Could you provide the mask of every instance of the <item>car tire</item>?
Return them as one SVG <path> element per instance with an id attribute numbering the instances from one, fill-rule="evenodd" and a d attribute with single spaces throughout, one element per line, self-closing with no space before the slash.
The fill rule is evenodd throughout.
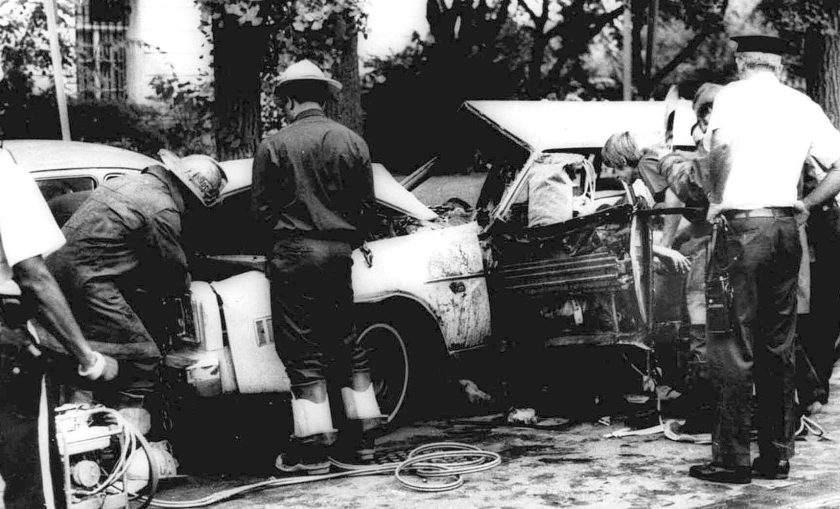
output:
<path id="1" fill-rule="evenodd" d="M 429 318 L 418 312 L 409 312 L 400 306 L 386 306 L 374 306 L 363 314 L 364 318 L 358 324 L 359 342 L 368 352 L 375 392 L 382 413 L 387 416 L 387 422 L 404 422 L 411 417 L 425 399 L 424 395 L 428 393 L 431 368 L 435 363 L 431 360 L 436 347 L 443 348 L 442 339 L 438 343 L 425 332 L 430 330 Z"/>

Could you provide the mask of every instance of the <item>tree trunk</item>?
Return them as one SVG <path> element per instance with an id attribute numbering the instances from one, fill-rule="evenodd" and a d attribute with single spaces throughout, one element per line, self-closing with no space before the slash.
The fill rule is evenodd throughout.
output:
<path id="1" fill-rule="evenodd" d="M 358 34 L 353 23 L 347 23 L 343 37 L 336 37 L 336 41 L 342 40 L 340 58 L 334 69 L 334 78 L 344 86 L 336 101 L 332 101 L 326 106 L 328 115 L 357 133 L 363 136 L 364 126 L 364 118 L 361 103 L 361 84 L 359 70 L 358 43 Z"/>
<path id="2" fill-rule="evenodd" d="M 213 62 L 215 86 L 215 95 L 214 106 L 217 122 L 216 137 L 217 157 L 221 160 L 250 157 L 252 156 L 261 138 L 261 74 L 264 64 L 264 59 L 269 40 L 269 33 L 263 26 L 239 25 L 235 17 L 224 16 L 213 23 Z"/>
<path id="3" fill-rule="evenodd" d="M 810 31 L 806 34 L 805 45 L 805 70 L 807 82 L 807 91 L 810 97 L 820 105 L 831 120 L 835 127 L 840 128 L 840 31 L 840 6 L 830 7 L 829 18 L 829 29 L 822 32 L 815 30 Z"/>
<path id="4" fill-rule="evenodd" d="M 632 43 L 631 47 L 632 57 L 632 81 L 637 89 L 642 86 L 646 78 L 644 74 L 643 48 L 642 37 L 642 29 L 645 25 L 645 16 L 647 0 L 630 0 L 633 19 L 632 32 Z"/>
<path id="5" fill-rule="evenodd" d="M 542 70 L 542 66 L 545 56 L 545 50 L 548 43 L 548 39 L 543 33 L 544 27 L 538 24 L 531 52 L 531 59 L 528 65 L 528 80 L 526 89 L 529 99 L 535 100 L 541 98 Z"/>

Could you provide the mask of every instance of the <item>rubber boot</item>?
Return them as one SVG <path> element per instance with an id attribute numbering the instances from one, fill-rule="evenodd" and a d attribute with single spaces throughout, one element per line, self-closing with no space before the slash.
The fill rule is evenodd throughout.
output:
<path id="1" fill-rule="evenodd" d="M 375 449 L 373 432 L 385 419 L 376 400 L 374 389 L 369 372 L 359 372 L 352 375 L 349 386 L 341 388 L 341 392 L 343 405 L 347 422 L 340 434 L 339 442 L 331 454 L 331 461 L 335 464 L 345 463 L 356 464 L 364 464 L 373 462 Z"/>
<path id="2" fill-rule="evenodd" d="M 292 408 L 294 431 L 287 450 L 278 456 L 275 465 L 278 470 L 287 474 L 319 475 L 328 473 L 330 464 L 327 458 L 327 449 L 335 442 L 336 431 L 333 427 L 326 382 L 321 381 L 292 389 Z"/>

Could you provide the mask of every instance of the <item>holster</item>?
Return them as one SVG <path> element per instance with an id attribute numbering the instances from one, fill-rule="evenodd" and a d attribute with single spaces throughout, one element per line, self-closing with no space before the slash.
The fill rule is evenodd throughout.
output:
<path id="1" fill-rule="evenodd" d="M 708 248 L 710 252 L 707 263 L 705 285 L 706 307 L 706 327 L 708 333 L 727 333 L 731 331 L 732 325 L 731 315 L 732 293 L 728 269 L 732 260 L 728 251 L 728 245 L 726 241 L 726 233 L 727 227 L 725 219 L 719 218 L 714 223 L 710 242 Z"/>

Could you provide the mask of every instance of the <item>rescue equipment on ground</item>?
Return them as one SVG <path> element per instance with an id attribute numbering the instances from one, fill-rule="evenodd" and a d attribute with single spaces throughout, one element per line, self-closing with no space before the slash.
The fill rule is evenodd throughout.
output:
<path id="1" fill-rule="evenodd" d="M 668 420 L 661 420 L 660 424 L 648 428 L 640 429 L 623 428 L 603 435 L 603 438 L 621 438 L 631 436 L 648 436 L 663 433 L 665 437 L 672 441 L 693 443 L 696 444 L 711 444 L 711 433 L 695 434 L 681 433 L 680 427 L 684 424 L 685 420 L 666 419 Z M 813 435 L 820 440 L 831 440 L 824 428 L 811 418 L 804 415 L 800 417 L 800 423 L 796 433 L 797 437 L 807 434 Z"/>
<path id="2" fill-rule="evenodd" d="M 704 434 L 694 435 L 681 433 L 679 428 L 686 421 L 680 420 L 669 419 L 667 420 L 660 420 L 659 424 L 648 428 L 640 429 L 623 428 L 603 435 L 603 438 L 622 438 L 630 436 L 649 436 L 661 433 L 668 439 L 673 441 L 700 444 L 711 444 L 711 434 Z"/>
<path id="3" fill-rule="evenodd" d="M 68 509 L 119 508 L 129 509 L 131 500 L 135 499 L 141 491 L 146 490 L 146 500 L 140 507 L 148 507 L 150 498 L 154 496 L 160 476 L 159 460 L 164 460 L 172 471 L 171 456 L 156 451 L 124 416 L 115 410 L 100 406 L 92 407 L 81 405 L 64 405 L 56 409 L 55 426 L 59 455 L 63 468 L 63 481 L 65 502 Z"/>
<path id="4" fill-rule="evenodd" d="M 807 416 L 803 415 L 800 418 L 800 424 L 795 433 L 795 437 L 801 437 L 807 435 L 811 435 L 815 436 L 821 440 L 832 440 L 827 434 L 824 428 L 813 419 Z"/>
<path id="5" fill-rule="evenodd" d="M 482 450 L 472 445 L 450 442 L 426 444 L 413 449 L 405 461 L 371 465 L 353 465 L 330 460 L 331 464 L 342 471 L 328 474 L 276 479 L 271 479 L 218 492 L 199 499 L 180 501 L 156 499 L 151 501 L 151 506 L 166 508 L 193 508 L 210 506 L 243 495 L 263 490 L 339 478 L 372 475 L 393 475 L 401 485 L 417 491 L 430 492 L 442 492 L 456 489 L 464 484 L 464 475 L 488 470 L 501 464 L 501 458 L 498 453 Z M 439 483 L 428 482 L 430 479 L 444 479 Z"/>

